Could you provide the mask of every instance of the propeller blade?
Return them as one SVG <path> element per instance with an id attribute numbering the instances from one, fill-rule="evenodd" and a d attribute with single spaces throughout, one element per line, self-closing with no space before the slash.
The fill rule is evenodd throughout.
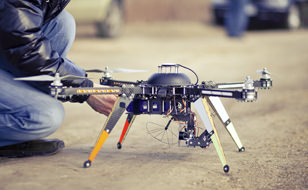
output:
<path id="1" fill-rule="evenodd" d="M 67 75 L 59 78 L 62 80 L 69 80 L 80 79 L 84 79 L 88 77 L 83 77 L 71 75 Z"/>
<path id="2" fill-rule="evenodd" d="M 90 70 L 86 70 L 86 72 L 90 72 L 101 73 L 105 73 L 106 71 L 105 70 L 95 69 L 88 69 Z"/>
<path id="3" fill-rule="evenodd" d="M 106 70 L 94 69 L 90 69 L 85 71 L 88 72 L 103 73 L 126 73 L 141 72 L 147 72 L 146 70 L 142 70 L 128 69 L 118 68 L 114 69 L 110 69 L 109 71 L 108 67 Z"/>
<path id="4" fill-rule="evenodd" d="M 14 78 L 14 80 L 29 81 L 52 81 L 56 78 L 49 75 L 39 75 L 37 76 L 24 77 Z"/>
<path id="5" fill-rule="evenodd" d="M 130 69 L 116 68 L 118 69 L 113 69 L 109 71 L 114 73 L 125 72 L 123 73 L 127 72 L 125 73 L 141 72 L 148 72 L 145 70 L 140 70 Z"/>
<path id="6" fill-rule="evenodd" d="M 257 73 L 264 74 L 272 75 L 271 74 L 265 67 L 263 70 L 257 70 Z"/>
<path id="7" fill-rule="evenodd" d="M 57 78 L 49 75 L 39 75 L 37 76 L 24 77 L 14 78 L 14 80 L 29 81 L 53 81 Z M 67 75 L 59 78 L 61 80 L 69 80 L 80 79 L 84 79 L 88 77 L 83 77 L 71 75 Z"/>

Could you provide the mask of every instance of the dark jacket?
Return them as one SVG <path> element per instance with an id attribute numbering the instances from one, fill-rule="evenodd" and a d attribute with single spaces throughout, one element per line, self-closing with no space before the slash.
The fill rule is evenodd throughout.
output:
<path id="1" fill-rule="evenodd" d="M 45 74 L 54 75 L 57 71 L 61 76 L 68 75 L 85 76 L 86 74 L 84 70 L 66 61 L 55 51 L 51 47 L 50 41 L 42 34 L 41 29 L 42 26 L 51 19 L 57 16 L 65 7 L 68 4 L 69 0 L 0 0 L 0 51 L 4 53 L 8 61 L 21 72 L 23 76 L 29 76 Z M 65 85 L 78 87 L 79 86 L 89 86 L 89 81 L 77 79 L 77 80 L 66 81 Z"/>

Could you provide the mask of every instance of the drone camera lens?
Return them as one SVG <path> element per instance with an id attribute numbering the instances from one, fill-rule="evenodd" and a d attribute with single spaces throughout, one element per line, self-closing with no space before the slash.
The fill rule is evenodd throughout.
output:
<path id="1" fill-rule="evenodd" d="M 179 132 L 179 140 L 184 140 L 189 138 L 189 135 L 185 132 Z"/>

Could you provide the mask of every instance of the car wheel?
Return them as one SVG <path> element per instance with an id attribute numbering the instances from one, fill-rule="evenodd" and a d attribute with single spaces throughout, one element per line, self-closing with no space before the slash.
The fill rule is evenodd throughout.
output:
<path id="1" fill-rule="evenodd" d="M 111 38 L 116 37 L 119 35 L 123 24 L 123 11 L 122 6 L 118 1 L 114 0 L 111 3 L 109 8 L 107 14 L 106 18 L 102 21 L 101 22 L 97 22 L 96 27 L 97 25 L 97 32 L 98 36 L 103 37 Z"/>
<path id="2" fill-rule="evenodd" d="M 224 21 L 224 18 L 219 16 L 217 12 L 216 10 L 215 12 L 214 8 L 211 12 L 211 24 L 214 25 L 223 25 Z"/>
<path id="3" fill-rule="evenodd" d="M 301 16 L 299 6 L 294 4 L 295 5 L 292 5 L 289 9 L 289 11 L 285 21 L 285 27 L 291 30 L 297 29 L 300 28 L 301 24 Z"/>

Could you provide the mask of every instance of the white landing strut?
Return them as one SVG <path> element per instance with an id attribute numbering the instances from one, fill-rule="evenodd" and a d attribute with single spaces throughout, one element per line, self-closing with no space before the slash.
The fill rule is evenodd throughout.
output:
<path id="1" fill-rule="evenodd" d="M 208 98 L 209 101 L 208 101 L 212 108 L 216 113 L 228 132 L 238 148 L 239 152 L 244 152 L 245 150 L 245 149 L 242 144 L 234 127 L 233 124 L 230 119 L 219 97 L 215 97 L 211 96 L 209 97 Z"/>

